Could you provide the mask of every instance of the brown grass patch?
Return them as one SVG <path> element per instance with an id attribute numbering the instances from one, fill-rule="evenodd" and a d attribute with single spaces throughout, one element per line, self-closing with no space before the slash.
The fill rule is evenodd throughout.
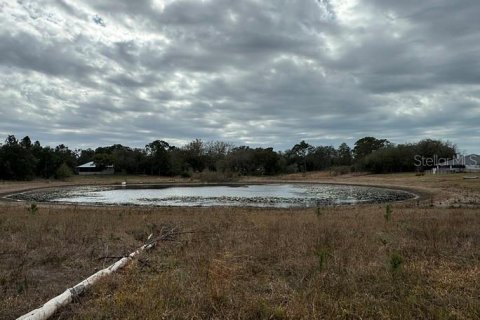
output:
<path id="1" fill-rule="evenodd" d="M 40 305 L 110 262 L 97 258 L 107 255 L 122 255 L 139 246 L 151 232 L 158 232 L 164 226 L 175 226 L 185 231 L 193 230 L 198 232 L 181 235 L 176 242 L 164 242 L 123 271 L 102 282 L 80 299 L 57 314 L 57 318 L 96 319 L 308 319 L 316 318 L 361 319 L 409 319 L 413 318 L 472 319 L 480 317 L 480 268 L 480 223 L 479 208 L 445 208 L 435 199 L 435 206 L 431 208 L 428 202 L 409 202 L 393 204 L 392 219 L 387 222 L 384 217 L 385 205 L 371 205 L 322 209 L 319 215 L 316 210 L 282 210 L 227 208 L 101 208 L 40 206 L 37 214 L 28 214 L 25 204 L 2 204 L 0 211 L 0 319 L 14 318 Z M 460 180 L 416 182 L 412 179 L 429 179 L 410 176 L 385 178 L 390 184 L 405 180 L 418 187 L 461 195 L 464 186 L 472 196 L 478 192 Z M 459 183 L 457 191 L 447 189 L 450 182 Z M 402 258 L 392 270 L 393 256 Z M 358 183 L 366 183 L 371 177 L 358 178 Z M 428 184 L 437 185 L 439 189 L 433 189 Z"/>

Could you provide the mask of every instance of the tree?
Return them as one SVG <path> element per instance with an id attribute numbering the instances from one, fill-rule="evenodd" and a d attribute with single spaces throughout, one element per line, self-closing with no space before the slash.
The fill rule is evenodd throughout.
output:
<path id="1" fill-rule="evenodd" d="M 18 141 L 14 135 L 11 135 L 7 136 L 7 137 L 5 141 L 5 145 L 9 146 L 13 146 L 18 144 Z"/>
<path id="2" fill-rule="evenodd" d="M 228 143 L 220 141 L 204 142 L 197 138 L 179 149 L 162 140 L 156 140 L 148 144 L 143 148 L 132 148 L 119 144 L 93 149 L 71 151 L 66 145 L 61 144 L 54 148 L 47 146 L 43 147 L 38 140 L 34 144 L 28 136 L 18 141 L 14 135 L 8 135 L 4 144 L 0 144 L 0 179 L 14 179 L 21 180 L 30 179 L 36 176 L 46 178 L 59 177 L 72 171 L 78 163 L 82 164 L 91 161 L 102 167 L 114 164 L 116 171 L 123 171 L 131 174 L 140 173 L 156 175 L 166 175 L 181 174 L 191 170 L 200 172 L 207 168 L 211 171 L 230 172 L 246 175 L 268 175 L 284 172 L 292 172 L 318 170 L 324 170 L 336 165 L 347 166 L 354 164 L 357 169 L 378 173 L 410 171 L 417 169 L 417 157 L 431 158 L 431 160 L 448 159 L 455 157 L 457 148 L 454 144 L 439 140 L 425 139 L 415 143 L 395 145 L 384 139 L 377 139 L 373 137 L 365 137 L 357 141 L 353 150 L 344 142 L 337 149 L 332 146 L 314 146 L 302 141 L 283 153 L 274 151 L 273 148 L 251 148 L 247 146 L 235 147 Z"/>
<path id="3" fill-rule="evenodd" d="M 17 180 L 28 180 L 33 178 L 35 174 L 36 160 L 30 149 L 18 142 L 14 135 L 11 135 L 6 138 L 5 144 L 0 147 L 0 179 Z M 21 141 L 27 141 L 26 137 Z"/>
<path id="4" fill-rule="evenodd" d="M 93 159 L 95 155 L 95 151 L 89 148 L 88 149 L 80 150 L 77 151 L 78 157 L 77 163 L 81 165 L 94 160 Z"/>
<path id="5" fill-rule="evenodd" d="M 162 140 L 155 140 L 145 146 L 147 156 L 147 160 L 150 170 L 150 174 L 167 175 L 171 173 L 170 157 L 168 152 L 171 148 L 169 144 Z"/>
<path id="6" fill-rule="evenodd" d="M 255 167 L 255 174 L 261 174 L 272 175 L 278 173 L 280 168 L 279 163 L 280 156 L 271 148 L 257 148 L 253 150 L 253 160 Z"/>
<path id="7" fill-rule="evenodd" d="M 217 171 L 224 167 L 224 161 L 229 152 L 233 149 L 233 145 L 222 141 L 212 141 L 204 144 L 205 161 L 207 168 L 211 171 Z"/>
<path id="8" fill-rule="evenodd" d="M 360 139 L 355 143 L 355 146 L 353 150 L 353 154 L 356 161 L 360 160 L 366 156 L 377 150 L 385 147 L 391 144 L 390 143 L 389 141 L 385 139 L 377 139 L 373 137 L 365 137 Z"/>
<path id="9" fill-rule="evenodd" d="M 38 145 L 33 148 L 32 152 L 37 160 L 37 163 L 35 171 L 37 176 L 45 178 L 50 178 L 54 176 L 57 168 L 58 158 L 56 154 L 55 155 L 55 150 L 49 147 L 42 147 Z"/>
<path id="10" fill-rule="evenodd" d="M 196 139 L 184 146 L 182 149 L 185 155 L 185 160 L 192 170 L 200 172 L 204 170 L 206 166 L 205 150 L 203 141 L 199 139 Z"/>
<path id="11" fill-rule="evenodd" d="M 21 140 L 20 144 L 23 148 L 30 149 L 32 147 L 32 143 L 29 137 L 27 136 L 26 136 Z"/>
<path id="12" fill-rule="evenodd" d="M 255 166 L 253 158 L 253 153 L 251 148 L 247 146 L 234 147 L 231 152 L 227 155 L 226 160 L 226 168 L 232 172 L 236 172 L 242 175 L 246 175 L 251 173 L 255 171 Z"/>
<path id="13" fill-rule="evenodd" d="M 293 146 L 291 150 L 294 155 L 296 155 L 297 159 L 297 163 L 300 169 L 301 166 L 304 172 L 308 171 L 307 170 L 307 156 L 308 152 L 313 150 L 314 148 L 303 140 L 301 142 Z M 300 160 L 301 161 L 303 165 L 300 164 Z"/>
<path id="14" fill-rule="evenodd" d="M 352 155 L 352 151 L 350 147 L 345 143 L 343 143 L 338 147 L 337 152 L 337 159 L 336 164 L 339 165 L 344 166 L 348 166 L 352 164 L 352 159 L 353 161 Z"/>
<path id="15" fill-rule="evenodd" d="M 369 154 L 356 163 L 358 170 L 364 170 L 376 173 L 403 172 L 416 170 L 417 166 L 418 156 L 432 160 L 425 164 L 426 167 L 435 165 L 433 161 L 442 158 L 452 158 L 455 156 L 456 146 L 450 143 L 437 140 L 426 139 L 414 144 L 403 144 L 395 145 L 391 144 L 375 151 Z"/>
<path id="16" fill-rule="evenodd" d="M 420 141 L 416 144 L 416 151 L 418 155 L 428 158 L 432 158 L 436 157 L 438 159 L 450 159 L 454 158 L 457 152 L 457 147 L 453 144 L 449 142 L 445 142 L 440 140 L 425 139 Z"/>
<path id="17" fill-rule="evenodd" d="M 337 152 L 333 146 L 318 146 L 313 149 L 307 156 L 307 170 L 324 170 L 329 168 L 334 165 L 337 158 Z"/>
<path id="18" fill-rule="evenodd" d="M 135 148 L 133 149 L 127 146 L 124 146 L 120 144 L 116 144 L 106 147 L 99 147 L 92 153 L 91 149 L 82 150 L 80 154 L 80 159 L 84 162 L 92 161 L 87 158 L 92 158 L 96 154 L 106 154 L 110 155 L 114 166 L 116 172 L 122 172 L 131 174 L 142 173 L 158 174 L 158 170 L 152 171 L 152 161 L 147 161 L 147 151 L 151 152 L 150 148 L 155 148 L 155 141 L 144 148 L 146 149 Z"/>
<path id="19" fill-rule="evenodd" d="M 111 166 L 113 163 L 113 158 L 111 154 L 103 153 L 96 153 L 93 159 L 94 164 L 101 169 L 105 169 L 107 166 Z"/>
<path id="20" fill-rule="evenodd" d="M 56 179 L 60 179 L 62 180 L 70 177 L 73 176 L 73 172 L 69 166 L 64 163 L 62 163 L 57 169 L 55 173 L 55 177 Z"/>

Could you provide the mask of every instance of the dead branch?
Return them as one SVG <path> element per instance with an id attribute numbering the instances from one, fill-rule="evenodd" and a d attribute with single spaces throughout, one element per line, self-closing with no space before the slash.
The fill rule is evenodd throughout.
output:
<path id="1" fill-rule="evenodd" d="M 18 318 L 17 320 L 46 320 L 62 307 L 67 305 L 76 299 L 95 283 L 99 280 L 121 269 L 142 252 L 150 249 L 156 246 L 158 242 L 165 241 L 176 241 L 177 237 L 182 234 L 205 233 L 210 233 L 212 232 L 198 231 L 180 231 L 174 227 L 167 230 L 163 226 L 158 237 L 153 237 L 153 234 L 150 234 L 146 242 L 140 248 L 126 256 L 109 256 L 101 257 L 98 259 L 113 259 L 117 258 L 120 259 L 108 267 L 97 272 L 88 278 L 84 280 L 75 286 L 66 290 L 66 291 L 50 300 L 42 306 Z"/>
<path id="2" fill-rule="evenodd" d="M 174 235 L 174 229 L 168 231 L 156 238 L 153 238 L 153 233 L 149 236 L 146 243 L 136 250 L 128 255 L 123 257 L 108 267 L 97 272 L 73 287 L 68 289 L 61 294 L 53 298 L 39 308 L 32 311 L 18 318 L 17 320 L 46 320 L 61 308 L 67 305 L 83 293 L 95 283 L 99 280 L 121 269 L 142 252 L 151 249 L 156 245 L 158 241 L 162 241 L 164 239 L 171 239 Z"/>

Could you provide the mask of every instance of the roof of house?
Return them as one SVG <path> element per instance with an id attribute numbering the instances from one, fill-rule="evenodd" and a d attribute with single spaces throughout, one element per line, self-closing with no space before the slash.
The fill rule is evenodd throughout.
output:
<path id="1" fill-rule="evenodd" d="M 95 168 L 97 167 L 94 162 L 95 161 L 91 161 L 89 162 L 88 162 L 84 164 L 77 166 L 77 168 Z M 108 165 L 107 168 L 113 168 L 113 165 Z"/>
<path id="2" fill-rule="evenodd" d="M 96 166 L 94 162 L 93 161 L 77 166 L 77 168 L 95 168 Z"/>
<path id="3" fill-rule="evenodd" d="M 441 165 L 460 165 L 471 166 L 480 165 L 480 155 L 472 154 L 468 155 L 459 157 L 442 163 L 439 164 Z"/>

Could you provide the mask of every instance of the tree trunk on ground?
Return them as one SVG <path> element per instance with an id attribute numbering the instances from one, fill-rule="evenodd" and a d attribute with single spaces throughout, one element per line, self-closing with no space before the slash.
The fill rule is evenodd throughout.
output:
<path id="1" fill-rule="evenodd" d="M 123 268 L 136 256 L 143 251 L 151 248 L 155 246 L 156 242 L 150 242 L 144 245 L 129 255 L 124 257 L 108 267 L 97 272 L 73 287 L 66 290 L 66 291 L 50 300 L 42 306 L 18 318 L 17 320 L 44 320 L 50 317 L 61 308 L 71 303 L 73 299 L 79 296 L 100 279 L 105 277 Z M 150 234 L 149 240 L 152 236 Z"/>

